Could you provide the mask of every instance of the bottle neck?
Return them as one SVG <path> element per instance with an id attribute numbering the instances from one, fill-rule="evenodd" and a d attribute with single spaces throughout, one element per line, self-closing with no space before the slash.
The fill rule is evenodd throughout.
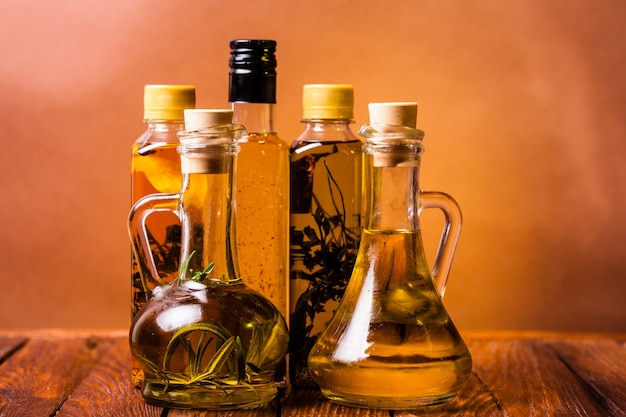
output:
<path id="1" fill-rule="evenodd" d="M 420 141 L 409 141 L 395 143 L 377 143 L 368 141 L 364 147 L 365 161 L 365 178 L 369 179 L 365 184 L 366 209 L 364 226 L 366 230 L 379 232 L 402 231 L 416 231 L 420 229 L 419 219 L 420 203 L 419 174 L 420 160 L 423 149 Z"/>
<path id="2" fill-rule="evenodd" d="M 235 174 L 236 152 L 223 151 L 227 146 L 211 148 L 209 152 L 188 153 L 183 150 L 181 161 L 183 173 L 183 184 L 179 206 L 182 232 L 181 265 L 188 261 L 187 267 L 182 273 L 181 280 L 190 280 L 195 273 L 203 271 L 213 262 L 214 267 L 207 277 L 216 283 L 240 283 L 235 234 Z"/>
<path id="3" fill-rule="evenodd" d="M 151 132 L 159 133 L 164 132 L 179 131 L 184 130 L 184 120 L 149 120 L 144 120 L 144 122 L 147 126 L 147 130 Z"/>
<path id="4" fill-rule="evenodd" d="M 336 140 L 340 137 L 346 139 L 359 139 L 352 131 L 350 127 L 352 120 L 346 119 L 303 119 L 302 121 L 305 125 L 305 131 L 307 134 L 314 135 L 320 134 L 320 138 L 324 138 L 328 140 Z"/>
<path id="5" fill-rule="evenodd" d="M 275 104 L 271 103 L 259 103 L 239 102 L 235 101 L 230 103 L 231 108 L 233 111 L 233 122 L 243 124 L 250 134 L 260 134 L 275 133 L 274 124 Z"/>

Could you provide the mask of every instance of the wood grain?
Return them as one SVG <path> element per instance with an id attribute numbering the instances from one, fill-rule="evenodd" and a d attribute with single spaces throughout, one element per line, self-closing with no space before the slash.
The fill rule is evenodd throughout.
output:
<path id="1" fill-rule="evenodd" d="M 28 340 L 27 338 L 23 337 L 0 337 L 0 364 L 4 362 L 6 359 L 8 357 L 16 351 L 20 349 Z"/>
<path id="2" fill-rule="evenodd" d="M 603 336 L 518 334 L 495 335 L 483 334 L 467 340 L 474 362 L 473 373 L 452 402 L 438 407 L 412 411 L 390 411 L 350 408 L 327 401 L 317 390 L 296 390 L 280 405 L 274 402 L 260 409 L 213 411 L 166 409 L 147 404 L 130 380 L 130 355 L 127 336 L 118 334 L 91 336 L 68 333 L 34 337 L 0 334 L 0 416 L 45 416 L 68 417 L 98 416 L 197 417 L 418 417 L 483 416 L 487 417 L 578 416 L 626 417 L 626 338 Z"/>
<path id="3" fill-rule="evenodd" d="M 157 417 L 161 415 L 162 409 L 145 403 L 140 393 L 132 384 L 130 373 L 130 352 L 127 338 L 120 338 L 114 340 L 110 348 L 106 351 L 87 377 L 78 385 L 70 397 L 62 407 L 56 417 L 112 417 L 119 416 L 130 417 L 134 416 Z"/>
<path id="4" fill-rule="evenodd" d="M 626 414 L 626 350 L 624 346 L 613 340 L 592 341 L 588 340 L 578 340 L 574 341 L 559 341 L 550 343 L 556 354 L 576 376 L 581 383 L 603 408 L 609 416 L 622 416 Z"/>
<path id="5" fill-rule="evenodd" d="M 494 399 L 505 416 L 599 416 L 606 417 L 606 413 L 589 392 L 579 382 L 575 375 L 562 363 L 551 349 L 546 349 L 545 342 L 538 340 L 493 340 L 473 343 L 471 347 L 475 363 L 475 371 L 482 382 L 490 391 Z"/>
<path id="6" fill-rule="evenodd" d="M 86 376 L 105 348 L 110 342 L 91 338 L 85 339 L 58 339 L 48 340 L 44 339 L 30 340 L 18 351 L 7 359 L 0 369 L 0 409 L 2 417 L 17 416 L 23 417 L 34 416 L 50 416 L 54 414 L 72 392 L 77 384 Z"/>

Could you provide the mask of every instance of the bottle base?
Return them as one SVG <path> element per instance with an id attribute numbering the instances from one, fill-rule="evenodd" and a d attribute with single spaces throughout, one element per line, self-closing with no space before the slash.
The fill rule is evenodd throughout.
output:
<path id="1" fill-rule="evenodd" d="M 443 395 L 428 397 L 378 397 L 374 395 L 360 396 L 342 393 L 331 390 L 322 389 L 322 394 L 332 402 L 344 406 L 362 408 L 388 410 L 411 410 L 435 408 L 451 401 L 457 396 L 457 391 Z"/>
<path id="2" fill-rule="evenodd" d="M 146 402 L 161 407 L 184 409 L 222 410 L 231 409 L 250 409 L 264 406 L 275 398 L 278 392 L 276 384 L 272 383 L 261 385 L 248 385 L 221 387 L 209 386 L 186 386 L 178 387 L 166 386 L 160 383 L 145 383 L 142 389 L 142 394 Z"/>

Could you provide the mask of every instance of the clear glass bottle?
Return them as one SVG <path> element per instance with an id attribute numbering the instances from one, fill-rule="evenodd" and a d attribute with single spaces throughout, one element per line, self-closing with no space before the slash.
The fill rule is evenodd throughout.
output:
<path id="1" fill-rule="evenodd" d="M 318 336 L 330 320 L 343 294 L 356 259 L 360 236 L 362 149 L 362 140 L 349 129 L 353 116 L 354 86 L 341 84 L 312 84 L 303 86 L 303 115 L 304 131 L 292 144 L 290 149 L 291 171 L 290 234 L 290 332 L 291 336 L 290 355 L 290 372 L 292 385 L 300 387 L 318 387 L 307 370 L 307 357 Z"/>
<path id="2" fill-rule="evenodd" d="M 241 272 L 248 285 L 268 298 L 276 305 L 283 315 L 287 317 L 288 278 L 289 212 L 289 145 L 276 133 L 274 123 L 276 100 L 276 42 L 272 40 L 253 40 L 244 39 L 230 41 L 229 103 L 234 113 L 233 121 L 244 125 L 249 133 L 239 140 L 241 150 L 238 156 L 237 189 L 237 230 Z"/>
<path id="3" fill-rule="evenodd" d="M 372 107 L 382 107 L 387 116 L 379 118 L 370 110 L 371 125 L 362 127 L 359 132 L 365 139 L 366 212 L 360 250 L 350 282 L 335 316 L 319 338 L 309 356 L 309 368 L 313 377 L 320 385 L 323 395 L 335 402 L 350 406 L 395 410 L 414 409 L 450 401 L 471 372 L 472 364 L 470 353 L 441 302 L 461 226 L 461 212 L 453 199 L 445 193 L 419 191 L 419 177 L 423 132 L 398 119 L 397 114 L 416 108 L 397 103 L 377 103 Z M 433 207 L 444 211 L 446 222 L 432 271 L 428 268 L 423 249 L 419 221 L 420 209 Z"/>
<path id="4" fill-rule="evenodd" d="M 146 195 L 157 193 L 174 193 L 181 189 L 180 158 L 176 150 L 179 143 L 177 133 L 184 129 L 183 109 L 195 108 L 195 87 L 190 85 L 145 85 L 144 90 L 144 121 L 147 130 L 132 144 L 131 171 L 131 205 Z M 180 223 L 176 216 L 168 212 L 155 213 L 146 223 L 149 238 L 160 280 L 168 282 L 174 279 L 177 274 L 180 254 Z M 140 277 L 140 270 L 146 270 L 145 264 L 142 268 L 137 263 L 134 253 L 131 257 L 131 319 L 146 302 L 151 291 L 162 282 L 151 281 L 151 277 Z M 131 365 L 131 376 L 134 385 L 140 386 L 143 380 L 143 370 L 134 360 Z"/>
<path id="5" fill-rule="evenodd" d="M 143 198 L 130 210 L 129 229 L 135 254 L 148 268 L 142 275 L 159 280 L 144 222 L 149 216 L 166 210 L 175 213 L 181 220 L 181 237 L 180 272 L 174 281 L 161 284 L 152 290 L 148 301 L 132 320 L 130 332 L 131 355 L 142 365 L 145 376 L 141 392 L 148 402 L 163 407 L 212 409 L 252 408 L 266 404 L 276 396 L 281 383 L 276 383 L 275 376 L 287 353 L 289 335 L 284 317 L 269 300 L 245 285 L 239 274 L 235 221 L 235 164 L 238 151 L 237 136 L 246 131 L 238 125 L 231 124 L 232 110 L 186 110 L 186 130 L 180 133 L 180 151 L 183 189 L 173 194 L 155 194 Z"/>

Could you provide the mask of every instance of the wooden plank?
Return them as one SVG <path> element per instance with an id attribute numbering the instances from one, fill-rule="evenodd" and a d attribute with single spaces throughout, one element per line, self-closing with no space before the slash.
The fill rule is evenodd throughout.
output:
<path id="1" fill-rule="evenodd" d="M 604 409 L 607 416 L 626 416 L 626 348 L 614 340 L 571 340 L 569 341 L 556 341 L 548 343 L 555 351 L 557 355 L 578 378 L 597 401 Z"/>
<path id="2" fill-rule="evenodd" d="M 496 417 L 502 417 L 504 415 L 488 390 L 480 381 L 473 372 L 466 382 L 461 388 L 456 398 L 452 401 L 443 405 L 419 410 L 403 411 L 396 411 L 394 417 L 410 417 L 417 416 L 440 417 L 462 417 L 467 416 Z"/>
<path id="3" fill-rule="evenodd" d="M 0 364 L 4 362 L 8 357 L 24 346 L 28 339 L 24 337 L 10 337 L 0 336 Z"/>
<path id="4" fill-rule="evenodd" d="M 167 414 L 167 417 L 281 417 L 280 410 L 273 405 L 266 405 L 268 406 L 247 410 L 225 410 L 221 411 L 201 410 L 192 410 L 170 409 Z"/>
<path id="5" fill-rule="evenodd" d="M 380 410 L 353 408 L 335 404 L 324 398 L 319 390 L 298 390 L 293 392 L 287 400 L 283 409 L 282 417 L 300 417 L 321 416 L 325 417 L 338 416 L 363 417 L 389 417 L 389 411 Z"/>
<path id="6" fill-rule="evenodd" d="M 542 340 L 524 339 L 522 340 L 495 340 L 475 341 L 472 345 L 472 354 L 476 363 L 474 370 L 481 381 L 488 389 L 505 416 L 591 416 L 606 417 L 606 413 L 595 400 L 591 394 L 559 359 L 551 348 Z"/>
<path id="7" fill-rule="evenodd" d="M 88 373 L 106 347 L 100 339 L 82 338 L 69 339 L 43 339 L 31 340 L 21 349 L 7 359 L 0 369 L 0 413 L 3 417 L 18 416 L 22 417 L 33 416 L 49 416 L 54 414 L 70 394 L 74 388 Z"/>
<path id="8" fill-rule="evenodd" d="M 162 414 L 163 409 L 146 404 L 143 399 L 138 389 L 132 385 L 130 373 L 130 350 L 127 338 L 116 338 L 92 370 L 77 387 L 55 417 L 82 417 L 86 416 L 95 417 L 134 416 L 157 417 Z"/>

